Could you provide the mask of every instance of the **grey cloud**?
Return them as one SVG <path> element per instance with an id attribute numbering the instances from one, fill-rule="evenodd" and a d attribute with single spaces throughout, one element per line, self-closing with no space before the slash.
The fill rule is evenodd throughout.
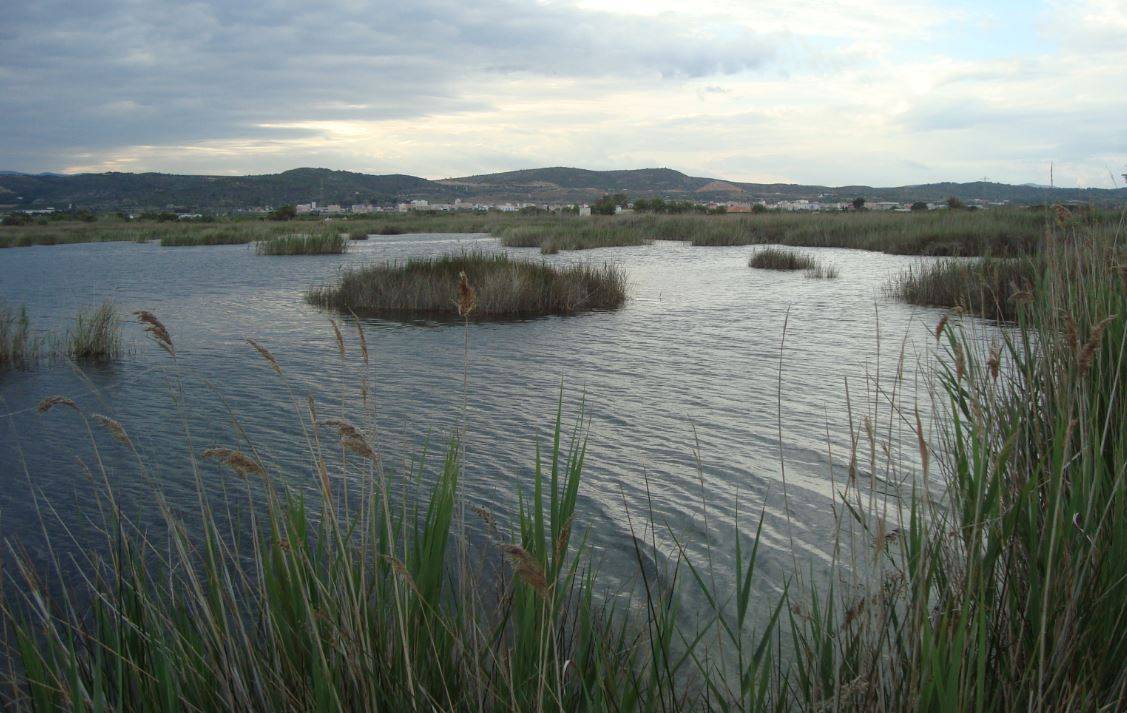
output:
<path id="1" fill-rule="evenodd" d="M 487 108 L 480 89 L 498 75 L 594 78 L 694 78 L 743 71 L 763 65 L 771 57 L 771 40 L 751 33 L 684 25 L 664 18 L 634 18 L 522 0 L 496 0 L 471 6 L 454 1 L 302 3 L 285 1 L 172 3 L 132 0 L 77 3 L 50 1 L 21 4 L 7 12 L 0 47 L 0 166 L 18 168 L 57 168 L 67 152 L 96 151 L 119 146 L 197 142 L 210 139 L 280 137 L 275 130 L 256 128 L 257 124 L 340 119 L 398 119 Z"/>

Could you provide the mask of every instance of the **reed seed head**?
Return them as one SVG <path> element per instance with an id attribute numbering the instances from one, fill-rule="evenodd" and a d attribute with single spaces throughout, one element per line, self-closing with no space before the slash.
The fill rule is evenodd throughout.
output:
<path id="1" fill-rule="evenodd" d="M 120 423 L 114 419 L 104 415 L 95 413 L 93 417 L 96 422 L 104 428 L 119 442 L 127 446 L 132 447 L 131 440 Z"/>
<path id="2" fill-rule="evenodd" d="M 470 285 L 466 272 L 462 271 L 459 274 L 458 299 L 454 302 L 457 307 L 459 316 L 465 318 L 473 311 L 476 306 L 476 294 L 474 288 Z"/>
<path id="3" fill-rule="evenodd" d="M 283 375 L 283 371 L 279 364 L 270 351 L 251 338 L 247 338 L 246 340 L 271 366 L 278 375 Z"/>
<path id="4" fill-rule="evenodd" d="M 533 556 L 520 546 L 514 545 L 505 545 L 503 549 L 512 562 L 515 574 L 542 597 L 547 599 L 549 587 L 547 580 L 540 565 Z"/>
<path id="5" fill-rule="evenodd" d="M 145 310 L 139 310 L 132 313 L 137 317 L 139 322 L 145 325 L 145 331 L 151 335 L 158 345 L 171 355 L 175 357 L 175 349 L 169 333 L 165 327 L 155 315 L 149 311 Z"/>
<path id="6" fill-rule="evenodd" d="M 37 413 L 43 414 L 50 410 L 56 406 L 64 406 L 72 409 L 80 413 L 80 410 L 74 401 L 66 397 L 59 395 L 53 395 L 43 399 L 37 406 Z"/>
<path id="7" fill-rule="evenodd" d="M 211 459 L 229 467 L 237 474 L 243 477 L 251 475 L 265 475 L 265 471 L 259 463 L 244 453 L 233 449 L 222 447 L 215 447 L 203 451 L 201 455 L 204 459 Z"/>

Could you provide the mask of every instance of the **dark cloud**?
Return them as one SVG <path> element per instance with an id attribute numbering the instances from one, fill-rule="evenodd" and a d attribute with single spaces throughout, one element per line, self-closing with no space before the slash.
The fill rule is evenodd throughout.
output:
<path id="1" fill-rule="evenodd" d="M 691 78 L 739 72 L 762 65 L 771 54 L 771 40 L 748 32 L 690 24 L 661 17 L 629 17 L 577 9 L 573 6 L 512 0 L 468 4 L 456 1 L 299 3 L 286 1 L 177 3 L 137 0 L 80 3 L 49 1 L 18 4 L 7 10 L 0 36 L 0 167 L 57 168 L 73 155 L 133 145 L 163 145 L 225 139 L 279 138 L 284 135 L 259 124 L 350 119 L 400 119 L 489 108 L 481 98 L 490 81 L 505 75 L 580 78 Z"/>

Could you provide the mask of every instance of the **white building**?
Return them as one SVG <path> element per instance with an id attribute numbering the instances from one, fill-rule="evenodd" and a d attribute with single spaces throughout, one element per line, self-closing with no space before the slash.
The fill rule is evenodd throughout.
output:
<path id="1" fill-rule="evenodd" d="M 353 204 L 350 209 L 350 212 L 354 214 L 370 214 L 375 212 L 375 207 L 369 204 L 363 203 L 365 204 Z"/>
<path id="2" fill-rule="evenodd" d="M 578 210 L 579 216 L 591 216 L 591 207 L 585 204 L 579 206 Z"/>
<path id="3" fill-rule="evenodd" d="M 316 201 L 306 204 L 296 204 L 296 214 L 306 214 L 311 213 L 317 210 L 317 205 Z"/>

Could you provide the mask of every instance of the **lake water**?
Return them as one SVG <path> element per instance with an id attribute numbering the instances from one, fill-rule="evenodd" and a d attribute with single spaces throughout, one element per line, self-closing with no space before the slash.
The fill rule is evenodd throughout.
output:
<path id="1" fill-rule="evenodd" d="M 470 325 L 465 494 L 468 504 L 488 507 L 503 523 L 530 484 L 537 439 L 547 448 L 562 383 L 567 425 L 584 398 L 591 434 L 575 528 L 586 529 L 613 577 L 633 555 L 627 510 L 639 535 L 652 510 L 659 550 L 672 548 L 672 532 L 697 556 L 711 545 L 721 568 L 732 547 L 732 516 L 738 509 L 750 529 L 763 509 L 765 568 L 778 570 L 824 557 L 834 533 L 831 497 L 847 476 L 851 416 L 845 399 L 848 380 L 855 431 L 874 408 L 868 398 L 879 369 L 889 389 L 904 345 L 904 399 L 926 398 L 917 375 L 936 352 L 931 330 L 942 312 L 897 304 L 880 292 L 889 277 L 921 259 L 838 249 L 808 250 L 841 270 L 836 281 L 746 267 L 754 247 L 695 248 L 682 243 L 660 242 L 647 246 L 573 252 L 542 258 L 554 263 L 607 262 L 619 265 L 629 276 L 631 299 L 617 312 Z M 123 505 L 143 513 L 153 500 L 129 453 L 99 432 L 97 455 L 73 414 L 63 409 L 37 416 L 34 405 L 55 393 L 119 420 L 139 445 L 149 470 L 174 503 L 189 506 L 195 501 L 185 428 L 196 451 L 217 444 L 241 446 L 230 424 L 232 411 L 253 442 L 294 486 L 316 491 L 307 448 L 291 399 L 313 393 L 323 416 L 343 415 L 370 423 L 390 476 L 400 478 L 427 441 L 439 452 L 461 420 L 465 333 L 461 325 L 364 320 L 372 360 L 367 370 L 375 416 L 362 418 L 358 388 L 362 370 L 354 327 L 344 319 L 349 361 L 341 364 L 327 314 L 302 302 L 306 288 L 332 281 L 343 268 L 375 261 L 469 249 L 500 250 L 496 240 L 477 235 L 374 236 L 340 256 L 260 257 L 248 246 L 161 248 L 156 244 L 108 243 L 0 250 L 0 298 L 12 305 L 26 304 L 34 327 L 62 329 L 75 312 L 111 298 L 123 313 L 147 308 L 165 322 L 177 346 L 185 401 L 178 409 L 172 363 L 132 322 L 125 329 L 132 352 L 117 364 L 78 370 L 65 363 L 45 364 L 35 371 L 0 373 L 0 537 L 23 541 L 34 557 L 44 554 L 33 488 L 56 508 L 49 531 L 65 520 L 74 536 L 57 547 L 82 547 L 96 489 L 88 474 L 100 456 Z M 245 342 L 250 336 L 274 352 L 291 382 L 292 392 Z M 892 455 L 906 474 L 914 469 L 914 447 Z M 230 476 L 209 464 L 202 469 L 209 489 Z M 882 408 L 875 428 L 904 428 Z M 785 517 L 780 456 L 784 462 L 791 513 Z M 535 250 L 516 249 L 511 253 L 541 260 Z"/>

